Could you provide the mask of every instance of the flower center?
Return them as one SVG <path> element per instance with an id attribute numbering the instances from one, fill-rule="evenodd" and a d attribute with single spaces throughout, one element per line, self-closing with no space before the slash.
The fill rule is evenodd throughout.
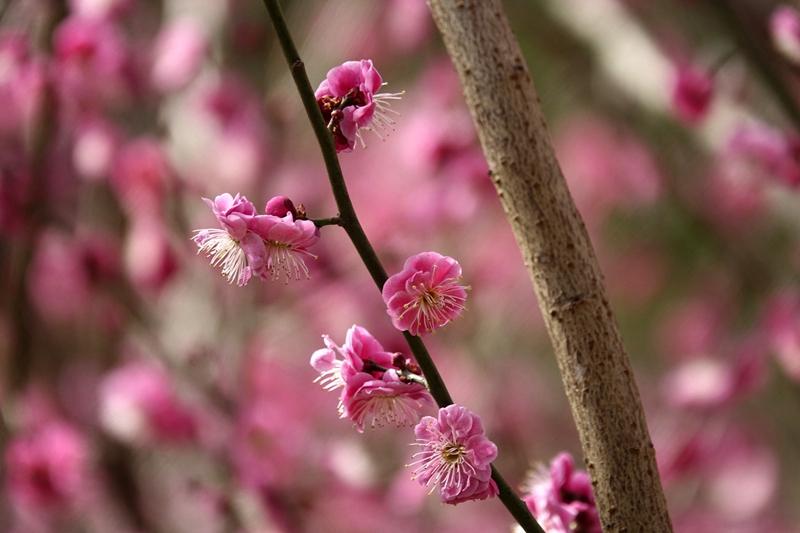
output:
<path id="1" fill-rule="evenodd" d="M 463 457 L 466 452 L 466 447 L 457 443 L 448 443 L 441 449 L 441 456 L 444 461 L 449 464 L 454 464 L 463 461 Z"/>

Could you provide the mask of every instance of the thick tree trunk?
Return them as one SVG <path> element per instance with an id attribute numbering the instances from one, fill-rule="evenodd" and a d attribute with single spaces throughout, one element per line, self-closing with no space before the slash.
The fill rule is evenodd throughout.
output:
<path id="1" fill-rule="evenodd" d="M 429 0 L 436 23 L 459 75 L 490 169 L 491 176 L 517 239 L 536 292 L 555 351 L 564 384 L 581 439 L 585 463 L 592 480 L 603 528 L 607 532 L 671 533 L 672 528 L 640 399 L 616 320 L 607 299 L 603 280 L 588 234 L 572 200 L 555 156 L 534 86 L 500 0 Z"/>

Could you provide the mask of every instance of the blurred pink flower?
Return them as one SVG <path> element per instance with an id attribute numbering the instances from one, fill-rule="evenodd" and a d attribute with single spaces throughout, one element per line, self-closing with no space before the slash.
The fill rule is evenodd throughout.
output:
<path id="1" fill-rule="evenodd" d="M 370 60 L 347 62 L 330 70 L 326 77 L 315 92 L 318 104 L 325 120 L 334 136 L 337 152 L 351 152 L 357 138 L 365 146 L 360 130 L 371 130 L 381 138 L 378 127 L 385 131 L 395 122 L 386 114 L 393 111 L 387 100 L 399 99 L 403 93 L 393 93 L 377 94 L 383 84 L 382 79 Z"/>
<path id="2" fill-rule="evenodd" d="M 591 231 L 602 223 L 609 211 L 617 207 L 632 209 L 652 206 L 662 194 L 662 179 L 655 160 L 646 146 L 632 134 L 598 117 L 584 116 L 572 119 L 556 133 L 554 141 L 559 161 L 576 205 Z"/>
<path id="3" fill-rule="evenodd" d="M 131 281 L 136 288 L 148 293 L 159 293 L 178 272 L 180 267 L 178 256 L 169 239 L 168 225 L 161 217 L 141 215 L 133 218 L 126 238 L 125 253 L 125 265 Z"/>
<path id="4" fill-rule="evenodd" d="M 102 181 L 111 175 L 115 158 L 121 142 L 121 135 L 116 126 L 108 122 L 104 118 L 92 116 L 81 119 L 76 131 L 72 153 L 72 159 L 73 165 L 78 175 L 87 181 Z"/>
<path id="5" fill-rule="evenodd" d="M 75 504 L 86 490 L 88 446 L 84 437 L 74 428 L 66 423 L 50 421 L 29 433 L 14 436 L 9 442 L 5 454 L 6 480 L 11 497 L 20 504 L 40 509 L 66 509 Z"/>
<path id="6" fill-rule="evenodd" d="M 9 31 L 6 27 L 0 37 L 0 98 L 4 102 L 0 112 L 0 140 L 4 137 L 21 137 L 29 128 L 33 127 L 32 122 L 40 111 L 46 86 L 46 67 L 43 60 L 32 57 L 27 37 L 23 32 Z"/>
<path id="7" fill-rule="evenodd" d="M 412 457 L 422 456 L 408 466 L 418 466 L 413 473 L 413 479 L 426 486 L 432 484 L 431 493 L 438 486 L 441 503 L 456 504 L 471 500 L 480 500 L 493 497 L 498 493 L 498 489 L 491 475 L 491 463 L 497 456 L 497 447 L 485 435 L 481 418 L 461 406 L 453 404 L 439 410 L 438 419 L 426 415 L 415 428 L 416 444 L 423 449 Z"/>
<path id="8" fill-rule="evenodd" d="M 132 444 L 181 443 L 192 440 L 196 433 L 196 419 L 190 410 L 179 401 L 173 390 L 173 385 L 168 374 L 159 367 L 143 362 L 135 362 L 117 368 L 105 376 L 99 388 L 100 419 L 105 430 L 119 439 Z"/>
<path id="9" fill-rule="evenodd" d="M 465 309 L 466 292 L 470 287 L 458 284 L 462 273 L 460 265 L 452 258 L 433 252 L 427 252 L 412 256 L 405 263 L 401 272 L 390 277 L 384 285 L 382 294 L 395 327 L 402 331 L 409 331 L 412 335 L 423 336 L 446 325 L 459 316 Z"/>
<path id="10" fill-rule="evenodd" d="M 129 142 L 120 148 L 114 162 L 112 174 L 112 183 L 122 203 L 133 216 L 144 214 L 150 215 L 155 211 L 160 211 L 164 199 L 172 183 L 174 173 L 161 141 L 152 137 L 143 137 Z"/>
<path id="11" fill-rule="evenodd" d="M 602 533 L 589 474 L 583 471 L 574 471 L 574 463 L 570 454 L 564 452 L 555 457 L 550 465 L 549 472 L 543 468 L 534 474 L 529 482 L 529 495 L 523 498 L 531 511 L 546 532 L 553 533 Z"/>
<path id="12" fill-rule="evenodd" d="M 756 124 L 737 127 L 729 138 L 721 155 L 723 168 L 726 175 L 733 183 L 760 185 L 771 183 L 779 183 L 791 187 L 800 186 L 800 147 L 798 139 L 763 124 Z"/>
<path id="13" fill-rule="evenodd" d="M 800 13 L 794 8 L 788 5 L 778 5 L 770 16 L 769 25 L 773 45 L 778 52 L 795 65 L 800 65 Z"/>
<path id="14" fill-rule="evenodd" d="M 187 17 L 175 20 L 162 27 L 156 39 L 151 75 L 151 83 L 158 90 L 165 93 L 176 91 L 182 89 L 192 81 L 200 69 L 208 48 L 208 37 L 202 27 L 192 19 Z"/>
<path id="15" fill-rule="evenodd" d="M 800 382 L 800 296 L 793 292 L 785 292 L 774 295 L 768 303 L 762 319 L 762 327 L 766 333 L 768 341 L 777 358 L 780 365 L 785 373 L 794 381 Z"/>
<path id="16" fill-rule="evenodd" d="M 73 15 L 61 22 L 55 30 L 53 38 L 54 44 L 56 86 L 62 95 L 63 100 L 78 111 L 89 109 L 102 109 L 119 105 L 130 100 L 136 90 L 136 83 L 126 43 L 118 28 L 110 20 Z"/>
<path id="17" fill-rule="evenodd" d="M 713 95 L 713 79 L 710 73 L 696 66 L 687 64 L 677 64 L 675 70 L 672 91 L 672 107 L 678 118 L 690 124 L 696 123 L 705 117 L 708 113 Z"/>

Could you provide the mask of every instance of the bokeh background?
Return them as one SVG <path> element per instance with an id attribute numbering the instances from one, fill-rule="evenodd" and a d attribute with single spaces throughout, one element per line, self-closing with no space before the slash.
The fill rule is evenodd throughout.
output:
<path id="1" fill-rule="evenodd" d="M 388 350 L 408 353 L 363 265 L 340 227 L 323 227 L 308 280 L 230 286 L 190 240 L 194 230 L 218 226 L 202 197 L 242 193 L 260 208 L 273 196 L 287 195 L 314 219 L 337 214 L 318 149 L 261 2 L 254 0 L 5 0 L 0 23 L 0 383 L 2 463 L 0 530 L 11 532 L 469 532 L 510 531 L 511 518 L 497 500 L 447 506 L 410 479 L 412 429 L 388 427 L 359 433 L 336 413 L 337 398 L 318 387 L 309 359 L 327 333 L 339 345 L 353 323 L 366 327 Z M 591 235 L 638 379 L 676 532 L 800 531 L 800 247 L 800 150 L 798 97 L 800 30 L 773 22 L 777 2 L 749 0 L 515 0 L 505 4 L 537 87 L 564 174 Z M 457 79 L 423 0 L 293 0 L 282 3 L 313 85 L 346 60 L 372 59 L 391 92 L 405 91 L 394 130 L 383 141 L 366 131 L 367 146 L 339 156 L 359 218 L 391 275 L 415 253 L 434 251 L 457 258 L 471 287 L 466 316 L 425 340 L 455 400 L 481 416 L 500 453 L 496 464 L 514 486 L 523 485 L 531 472 L 565 449 L 582 462 L 579 442 L 530 281 L 492 183 Z"/>

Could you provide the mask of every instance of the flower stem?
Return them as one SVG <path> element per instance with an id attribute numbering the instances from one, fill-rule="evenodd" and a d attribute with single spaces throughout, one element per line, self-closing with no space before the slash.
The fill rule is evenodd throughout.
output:
<path id="1" fill-rule="evenodd" d="M 380 291 L 388 278 L 385 270 L 361 226 L 348 193 L 336 151 L 333 137 L 328 129 L 318 105 L 303 63 L 295 46 L 278 0 L 263 0 L 304 107 L 320 146 L 334 197 L 339 211 L 340 224 L 345 230 Z M 405 331 L 404 336 L 424 375 L 431 393 L 440 408 L 453 404 L 452 399 L 422 339 Z M 498 486 L 499 498 L 526 533 L 545 533 L 523 502 L 493 465 L 492 476 Z"/>
<path id="2" fill-rule="evenodd" d="M 341 219 L 338 215 L 336 216 L 327 218 L 309 219 L 314 223 L 317 228 L 319 228 L 330 225 L 338 225 L 342 227 L 343 223 Z"/>

